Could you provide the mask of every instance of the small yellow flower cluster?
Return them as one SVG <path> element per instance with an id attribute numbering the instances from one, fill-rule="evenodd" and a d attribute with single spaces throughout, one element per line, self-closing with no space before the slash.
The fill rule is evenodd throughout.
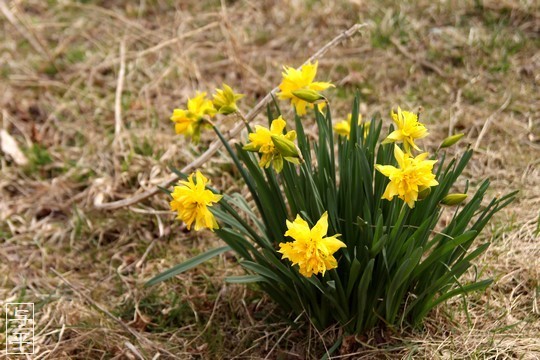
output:
<path id="1" fill-rule="evenodd" d="M 207 99 L 207 92 L 198 92 L 194 98 L 188 99 L 187 105 L 187 109 L 174 109 L 170 119 L 175 123 L 175 130 L 177 134 L 182 134 L 192 138 L 194 142 L 198 142 L 200 138 L 201 128 L 209 123 L 208 119 L 213 117 L 218 113 L 228 115 L 238 111 L 236 102 L 245 95 L 240 94 L 236 94 L 229 85 L 223 84 L 223 89 L 216 89 L 216 93 L 213 96 L 213 100 Z"/>
<path id="2" fill-rule="evenodd" d="M 328 230 L 328 215 L 326 211 L 313 228 L 310 228 L 307 222 L 298 215 L 294 222 L 286 221 L 288 231 L 284 234 L 294 239 L 294 242 L 280 243 L 280 251 L 283 259 L 289 259 L 295 265 L 299 265 L 299 272 L 306 277 L 310 277 L 314 274 L 323 273 L 337 267 L 337 261 L 333 254 L 341 248 L 346 246 L 343 242 L 337 239 L 340 235 L 336 234 L 329 237 L 325 237 Z"/>
<path id="3" fill-rule="evenodd" d="M 262 167 L 268 168 L 272 164 L 277 173 L 281 172 L 284 159 L 290 162 L 298 164 L 300 157 L 300 153 L 293 141 L 296 139 L 296 132 L 293 130 L 283 134 L 286 124 L 285 120 L 280 116 L 273 120 L 269 129 L 258 125 L 255 126 L 255 132 L 249 134 L 249 138 L 250 142 L 243 147 L 245 151 L 258 152 L 262 155 L 259 164 Z"/>

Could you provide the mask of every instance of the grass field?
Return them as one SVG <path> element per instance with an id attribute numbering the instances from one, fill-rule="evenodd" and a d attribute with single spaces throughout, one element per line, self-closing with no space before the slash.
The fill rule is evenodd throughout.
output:
<path id="1" fill-rule="evenodd" d="M 34 302 L 36 306 L 36 359 L 225 359 L 320 359 L 338 342 L 330 358 L 424 359 L 540 359 L 540 4 L 535 1 L 417 1 L 403 2 L 364 0 L 336 1 L 171 1 L 167 0 L 113 1 L 0 1 L 0 99 L 2 142 L 0 163 L 0 302 Z M 476 265 L 476 272 L 496 280 L 487 291 L 446 303 L 430 314 L 423 329 L 394 331 L 380 328 L 362 336 L 345 336 L 338 327 L 319 332 L 303 320 L 287 321 L 269 299 L 254 286 L 224 285 L 225 276 L 242 273 L 232 255 L 226 255 L 155 287 L 144 288 L 144 282 L 164 270 L 221 242 L 211 232 L 189 233 L 168 210 L 168 198 L 162 193 L 129 207 L 111 211 L 98 210 L 94 205 L 126 198 L 154 187 L 169 176 L 169 166 L 183 167 L 206 149 L 212 138 L 209 132 L 196 147 L 175 134 L 169 114 L 197 90 L 212 91 L 224 81 L 247 95 L 241 105 L 246 111 L 280 82 L 282 65 L 298 66 L 329 40 L 357 23 L 367 24 L 357 35 L 330 50 L 319 62 L 319 78 L 338 85 L 328 93 L 336 118 L 347 116 L 356 90 L 362 95 L 361 111 L 365 116 L 380 112 L 388 124 L 390 108 L 423 109 L 422 116 L 431 133 L 426 147 L 432 149 L 450 133 L 464 132 L 467 138 L 453 152 L 469 143 L 477 151 L 465 175 L 473 187 L 484 178 L 492 179 L 491 196 L 519 190 L 518 200 L 496 216 L 481 236 L 493 243 Z M 238 175 L 232 172 L 227 155 L 220 152 L 203 166 L 217 188 L 243 191 Z M 0 356 L 7 357 L 2 345 Z"/>

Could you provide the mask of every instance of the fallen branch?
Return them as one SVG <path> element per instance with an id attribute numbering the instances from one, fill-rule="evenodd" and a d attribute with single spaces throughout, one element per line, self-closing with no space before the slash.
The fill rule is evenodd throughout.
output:
<path id="1" fill-rule="evenodd" d="M 135 195 L 129 198 L 108 203 L 95 204 L 96 209 L 108 210 L 112 210 L 132 205 L 154 195 L 160 191 L 157 185 L 155 188 Z M 334 47 L 342 41 L 351 37 L 367 24 L 356 24 L 330 41 L 309 58 L 304 64 L 315 61 L 320 58 L 330 49 Z M 203 154 L 192 162 L 181 169 L 181 172 L 188 173 L 199 167 L 207 161 L 222 145 L 219 140 L 215 140 Z M 273 95 L 280 89 L 276 87 L 263 98 L 246 116 L 246 121 L 250 122 L 258 115 L 271 100 Z M 232 130 L 228 133 L 229 139 L 239 134 L 244 127 L 244 123 L 242 122 L 235 125 Z M 159 185 L 161 187 L 166 187 L 180 178 L 175 174 L 170 174 L 172 175 Z"/>

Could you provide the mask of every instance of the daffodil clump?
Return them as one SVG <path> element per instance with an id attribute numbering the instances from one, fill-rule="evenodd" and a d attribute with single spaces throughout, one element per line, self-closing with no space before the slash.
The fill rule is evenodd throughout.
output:
<path id="1" fill-rule="evenodd" d="M 269 106 L 267 110 L 268 126 L 250 124 L 241 116 L 238 101 L 243 97 L 224 83 L 210 101 L 202 91 L 187 101 L 187 109 L 174 109 L 172 117 L 177 133 L 198 140 L 202 128 L 212 129 L 228 153 L 247 192 L 233 194 L 209 187 L 209 181 L 199 170 L 189 175 L 176 171 L 182 179 L 169 193 L 171 208 L 188 229 L 213 231 L 227 245 L 210 250 L 155 277 L 149 285 L 168 279 L 226 251 L 233 251 L 247 274 L 225 278 L 228 283 L 254 282 L 292 316 L 304 315 L 320 329 L 337 322 L 349 333 L 361 333 L 376 326 L 397 327 L 405 324 L 418 325 L 431 310 L 450 298 L 485 289 L 491 283 L 490 279 L 465 281 L 459 278 L 473 266 L 482 267 L 476 260 L 489 245 L 489 240 L 479 244 L 475 240 L 494 214 L 513 200 L 515 192 L 487 203 L 483 201 L 489 184 L 487 180 L 479 182 L 474 192 L 467 181 L 456 184 L 473 153 L 467 147 L 459 157 L 448 159 L 444 149 L 457 143 L 463 134 L 451 135 L 436 149 L 421 148 L 420 140 L 428 135 L 427 127 L 414 112 L 397 108 L 382 119 L 375 117 L 365 122 L 359 113 L 360 98 L 356 96 L 348 119 L 333 123 L 328 95 L 321 93 L 334 87 L 330 82 L 317 82 L 317 63 L 309 63 L 298 69 L 285 67 L 277 97 L 291 104 L 290 111 Z M 245 123 L 246 131 L 242 142 L 232 145 L 219 130 L 220 118 L 233 115 Z M 303 126 L 314 122 L 317 126 L 318 134 L 307 136 Z M 382 136 L 384 123 L 389 125 L 386 135 Z"/>

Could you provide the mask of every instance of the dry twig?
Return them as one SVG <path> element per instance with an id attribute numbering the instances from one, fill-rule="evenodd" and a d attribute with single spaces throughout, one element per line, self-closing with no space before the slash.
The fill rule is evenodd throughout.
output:
<path id="1" fill-rule="evenodd" d="M 122 100 L 122 96 L 125 73 L 125 40 L 122 40 L 120 44 L 120 68 L 118 76 L 115 98 L 115 143 L 119 145 L 121 150 L 123 147 L 123 143 L 121 137 L 121 131 L 123 127 L 121 110 Z"/>
<path id="2" fill-rule="evenodd" d="M 477 140 L 473 148 L 475 151 L 478 150 L 479 146 L 489 127 L 494 118 L 500 114 L 507 108 L 510 103 L 511 99 L 511 95 L 509 93 L 501 106 L 487 118 L 484 124 L 480 133 L 477 138 Z"/>

